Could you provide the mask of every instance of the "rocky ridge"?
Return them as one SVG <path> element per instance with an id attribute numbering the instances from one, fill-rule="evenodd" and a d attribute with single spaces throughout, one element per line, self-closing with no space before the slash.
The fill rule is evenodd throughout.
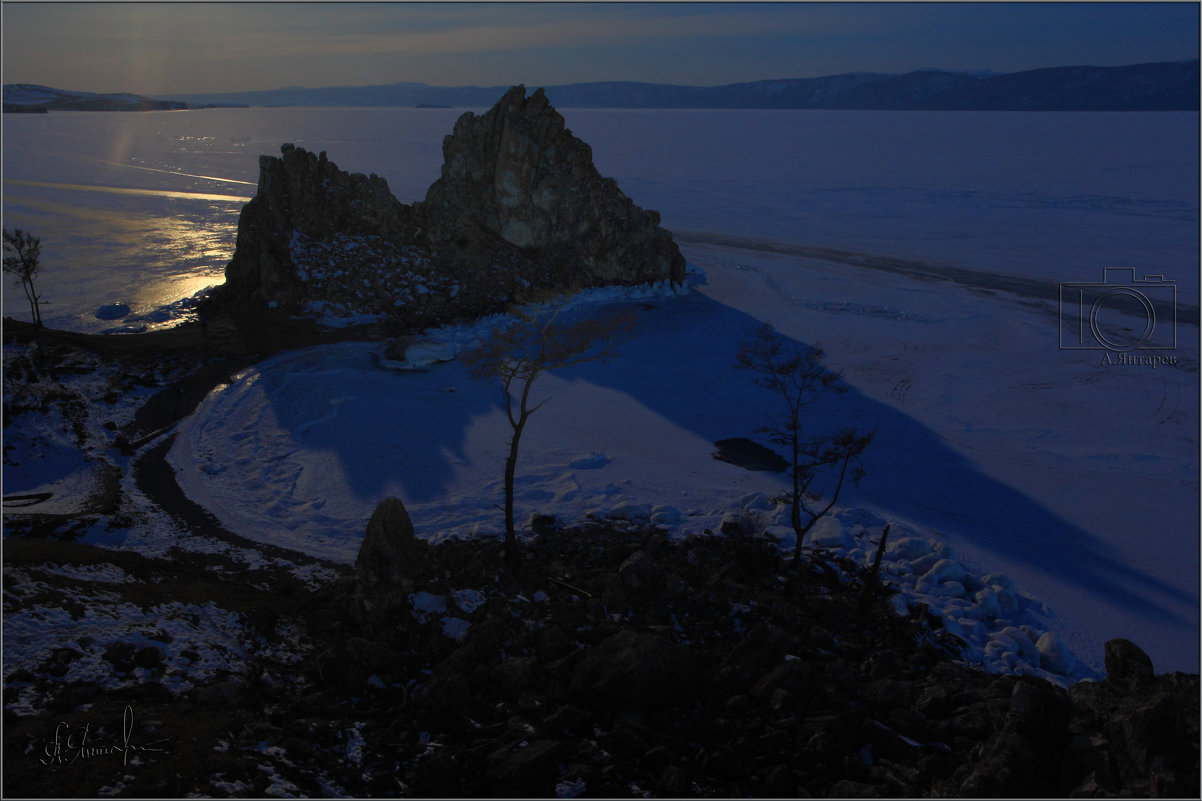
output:
<path id="1" fill-rule="evenodd" d="M 441 177 L 430 187 L 425 201 L 408 206 L 395 200 L 381 176 L 345 173 L 325 157 L 285 143 L 279 157 L 261 156 L 258 192 L 240 215 L 235 254 L 226 269 L 225 301 L 271 306 L 293 314 L 326 310 L 340 316 L 364 313 L 397 316 L 426 325 L 476 317 L 546 293 L 612 284 L 626 285 L 683 280 L 685 261 L 655 212 L 641 209 L 593 167 L 590 147 L 572 135 L 540 89 L 527 98 L 523 86 L 515 86 L 485 115 L 463 114 L 443 144 L 444 160 Z"/>

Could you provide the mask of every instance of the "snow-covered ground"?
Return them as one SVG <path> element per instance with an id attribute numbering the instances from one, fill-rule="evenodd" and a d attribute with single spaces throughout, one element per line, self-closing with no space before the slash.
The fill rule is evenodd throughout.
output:
<path id="1" fill-rule="evenodd" d="M 1197 115 L 1043 115 L 841 112 L 571 112 L 567 122 L 637 204 L 659 209 L 670 229 L 761 240 L 765 247 L 724 247 L 681 233 L 693 274 L 688 294 L 595 300 L 636 305 L 641 333 L 614 363 L 586 365 L 539 379 L 535 394 L 553 400 L 535 415 L 523 441 L 518 484 L 518 518 L 545 511 L 570 519 L 596 514 L 651 518 L 677 533 L 717 529 L 727 512 L 748 512 L 768 532 L 791 542 L 781 511 L 768 499 L 785 487 L 781 475 L 749 472 L 710 458 L 717 438 L 756 437 L 773 400 L 732 368 L 739 340 L 763 320 L 798 342 L 821 344 L 851 390 L 816 409 L 818 424 L 877 428 L 863 483 L 842 498 L 843 514 L 818 539 L 861 557 L 886 521 L 896 542 L 893 580 L 941 611 L 997 670 L 1024 647 L 1013 632 L 1053 630 L 1082 662 L 1081 676 L 1101 667 L 1103 641 L 1122 635 L 1142 645 L 1160 669 L 1198 670 L 1198 331 L 1178 321 L 1175 366 L 1106 363 L 1106 350 L 1060 350 L 1056 301 L 998 291 L 994 274 L 1060 281 L 1101 281 L 1103 267 L 1123 266 L 1176 281 L 1179 307 L 1198 307 Z M 401 372 L 373 363 L 374 345 L 345 344 L 281 355 L 248 370 L 182 424 L 171 457 L 184 490 L 239 534 L 350 562 L 375 502 L 392 493 L 403 499 L 424 538 L 489 534 L 500 530 L 500 482 L 508 433 L 496 388 L 475 384 L 457 361 Z M 109 236 L 113 207 L 143 230 L 176 230 L 214 242 L 213 253 L 178 273 L 216 281 L 231 247 L 238 203 L 194 196 L 250 193 L 259 153 L 276 153 L 282 140 L 323 150 L 343 168 L 381 173 L 403 201 L 418 199 L 438 172 L 438 143 L 458 111 L 292 109 L 139 115 L 136 123 L 99 114 L 100 132 L 87 137 L 73 115 L 4 120 L 5 224 L 42 234 L 47 261 L 80 276 L 79 285 L 47 285 L 51 323 L 95 329 L 92 311 L 148 286 L 169 287 L 180 263 L 126 227 Z M 966 286 L 783 252 L 781 245 L 820 246 L 971 270 L 980 278 Z M 96 271 L 77 255 L 126 249 L 134 270 Z M 429 333 L 450 349 L 469 345 L 479 327 Z M 173 198 L 71 189 L 69 183 L 194 195 Z M 976 629 L 991 602 L 1000 592 L 1005 614 Z M 166 304 L 133 299 L 134 319 Z M 6 291 L 5 312 L 21 314 L 23 300 Z M 936 562 L 949 555 L 966 573 Z"/>

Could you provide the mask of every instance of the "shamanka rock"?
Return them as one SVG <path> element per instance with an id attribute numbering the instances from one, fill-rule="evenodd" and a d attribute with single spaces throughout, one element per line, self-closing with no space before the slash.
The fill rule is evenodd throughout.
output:
<path id="1" fill-rule="evenodd" d="M 444 162 L 441 177 L 429 188 L 424 206 L 429 218 L 453 222 L 470 221 L 532 256 L 548 271 L 542 278 L 554 285 L 627 284 L 670 279 L 676 282 L 683 280 L 684 262 L 669 233 L 659 226 L 660 214 L 639 208 L 621 191 L 613 179 L 603 178 L 593 165 L 591 148 L 565 128 L 564 119 L 550 104 L 541 88 L 527 98 L 523 86 L 514 86 L 482 117 L 466 112 L 443 143 Z"/>
<path id="2" fill-rule="evenodd" d="M 385 314 L 423 326 L 477 317 L 547 293 L 599 286 L 683 281 L 685 263 L 670 234 L 659 226 L 659 214 L 637 207 L 610 179 L 602 177 L 593 165 L 590 147 L 572 135 L 540 89 L 527 98 L 524 87 L 515 86 L 489 111 L 480 116 L 464 113 L 444 142 L 443 174 L 430 188 L 425 201 L 411 206 L 398 202 L 381 176 L 346 173 L 325 157 L 285 143 L 280 157 L 261 156 L 258 192 L 240 215 L 235 254 L 227 267 L 223 300 L 236 305 L 268 306 L 288 313 Z"/>

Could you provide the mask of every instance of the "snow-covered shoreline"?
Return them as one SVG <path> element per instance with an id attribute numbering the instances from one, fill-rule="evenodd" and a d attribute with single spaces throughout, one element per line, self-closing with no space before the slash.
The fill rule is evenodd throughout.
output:
<path id="1" fill-rule="evenodd" d="M 755 437 L 766 401 L 727 369 L 740 337 L 763 320 L 798 342 L 820 344 L 853 391 L 817 419 L 879 428 L 863 485 L 846 493 L 843 503 L 952 546 L 970 575 L 1003 574 L 1054 614 L 1048 625 L 1085 664 L 1098 668 L 1107 637 L 1132 636 L 1165 668 L 1198 671 L 1198 344 L 1196 327 L 1178 322 L 1177 367 L 1104 362 L 1104 352 L 1059 349 L 1056 303 L 999 291 L 899 276 L 783 250 L 741 248 L 697 240 L 683 243 L 698 283 L 687 297 L 638 300 L 644 333 L 617 363 L 545 376 L 537 388 L 554 400 L 534 418 L 519 464 L 519 513 L 650 515 L 683 531 L 712 529 L 745 498 L 779 492 L 779 480 L 711 460 L 717 438 Z M 962 119 L 947 115 L 622 113 L 572 109 L 567 121 L 594 149 L 597 166 L 642 205 L 659 209 L 668 228 L 918 260 L 976 272 L 1050 281 L 1101 281 L 1104 267 L 1117 265 L 1175 280 L 1181 303 L 1197 303 L 1196 169 L 1196 115 L 999 115 Z M 165 324 L 187 311 L 178 301 L 216 280 L 233 244 L 237 204 L 228 182 L 252 185 L 257 156 L 289 141 L 324 150 L 348 169 L 379 172 L 402 201 L 416 200 L 437 174 L 439 142 L 458 112 L 348 111 L 319 118 L 296 109 L 237 115 L 218 110 L 208 115 L 161 118 L 162 129 L 127 131 L 128 115 L 5 120 L 5 215 L 44 237 L 46 262 L 67 276 L 47 298 L 50 324 L 112 327 L 93 313 L 127 304 L 133 318 L 163 311 Z M 404 498 L 425 538 L 496 533 L 505 432 L 495 390 L 471 383 L 456 362 L 402 374 L 373 366 L 371 344 L 276 356 L 212 396 L 182 430 L 176 445 L 187 492 L 235 530 L 275 537 L 348 561 L 374 502 L 388 492 Z M 66 420 L 55 419 L 42 447 L 19 451 L 23 466 L 6 470 L 6 484 L 31 492 L 81 473 L 77 462 L 55 461 Z M 126 531 L 97 530 L 88 541 L 162 554 L 179 535 L 154 516 Z M 174 198 L 70 189 L 80 184 L 192 195 Z M 128 157 L 113 160 L 109 144 L 129 140 Z M 342 431 L 368 420 L 374 437 Z M 220 188 L 228 200 L 203 199 Z"/>
<path id="2" fill-rule="evenodd" d="M 1156 554 L 1189 553 L 1184 537 L 1158 545 L 1125 539 L 1119 524 L 1149 515 L 1103 488 L 1109 502 L 1081 503 L 1093 491 L 1067 475 L 1050 484 L 1058 463 L 1088 462 L 1100 444 L 1082 435 L 1123 420 L 1128 444 L 1148 435 L 1175 438 L 1187 432 L 1190 373 L 1117 373 L 1077 358 L 1070 366 L 1080 383 L 1051 380 L 1064 369 L 1064 359 L 1047 340 L 1054 332 L 1045 308 L 1032 308 L 1004 295 L 979 297 L 910 280 L 873 288 L 859 272 L 737 250 L 690 248 L 694 289 L 689 295 L 638 298 L 643 332 L 616 362 L 540 378 L 536 394 L 554 399 L 532 421 L 518 466 L 518 518 L 546 512 L 573 523 L 594 515 L 652 522 L 677 536 L 719 530 L 726 515 L 753 513 L 765 533 L 793 545 L 786 513 L 766 499 L 785 488 L 780 476 L 746 471 L 710 458 L 715 439 L 755 435 L 770 402 L 730 370 L 733 350 L 754 323 L 766 319 L 802 341 L 818 333 L 834 368 L 844 370 L 853 395 L 818 409 L 819 426 L 847 422 L 880 429 L 863 486 L 846 493 L 845 515 L 869 515 L 913 531 L 918 540 L 953 549 L 972 580 L 952 592 L 935 576 L 924 585 L 899 562 L 894 569 L 909 580 L 909 597 L 939 608 L 950 628 L 976 644 L 972 657 L 1001 671 L 1019 646 L 1039 666 L 1033 642 L 1049 628 L 1078 659 L 1081 677 L 1101 668 L 1101 642 L 1136 629 L 1160 662 L 1191 670 L 1191 648 L 1181 645 L 1196 587 L 1194 576 Z M 238 533 L 349 564 L 374 503 L 387 495 L 402 497 L 422 538 L 495 536 L 506 434 L 495 388 L 474 384 L 455 361 L 404 374 L 380 369 L 370 357 L 383 346 L 348 343 L 280 355 L 251 369 L 214 395 L 183 425 L 170 458 L 185 491 Z M 982 576 L 1011 575 L 1036 636 L 987 649 L 1001 630 L 977 629 Z M 1121 472 L 1093 472 L 1091 480 L 1152 483 L 1160 471 L 1189 470 L 1188 454 L 1148 442 L 1148 453 Z M 1018 358 L 1009 372 L 998 376 L 974 361 L 1001 329 Z M 1160 387 L 1173 406 L 1152 429 L 1138 414 L 1150 386 Z M 479 324 L 426 335 L 464 348 L 484 327 Z M 833 301 L 855 298 L 837 311 L 796 301 L 801 290 Z M 1186 526 L 1190 509 L 1181 503 L 1157 514 Z M 1155 580 L 1120 564 L 1160 564 Z M 964 425 L 989 407 L 996 426 Z M 841 547 L 861 561 L 866 545 L 849 540 Z M 902 306 L 907 314 L 874 315 L 873 308 Z M 1073 404 L 1077 421 L 1062 420 L 1064 404 Z M 956 374 L 978 382 L 959 386 Z"/>

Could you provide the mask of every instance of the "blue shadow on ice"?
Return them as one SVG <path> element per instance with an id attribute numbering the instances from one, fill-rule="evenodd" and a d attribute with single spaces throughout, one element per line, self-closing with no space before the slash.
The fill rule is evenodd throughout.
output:
<path id="1" fill-rule="evenodd" d="M 1072 524 L 1011 487 L 983 473 L 975 464 L 952 449 L 929 427 L 846 384 L 847 394 L 825 396 L 814 408 L 815 423 L 833 428 L 846 426 L 878 432 L 863 461 L 867 472 L 859 490 L 845 491 L 840 503 L 864 504 L 946 533 L 957 533 L 981 547 L 1036 567 L 1096 595 L 1179 622 L 1181 618 L 1162 602 L 1196 606 L 1197 600 L 1159 578 L 1113 558 L 1096 536 Z M 740 340 L 764 322 L 695 291 L 684 298 L 649 305 L 641 319 L 637 358 L 623 358 L 608 370 L 576 370 L 579 380 L 604 380 L 607 388 L 624 393 L 679 426 L 709 440 L 752 435 L 779 401 L 752 383 L 749 377 L 731 371 Z"/>
<path id="2" fill-rule="evenodd" d="M 849 386 L 846 394 L 825 397 L 814 410 L 817 424 L 878 431 L 864 459 L 867 475 L 858 491 L 846 492 L 842 502 L 870 506 L 943 532 L 959 534 L 981 547 L 1035 567 L 1099 596 L 1179 622 L 1181 617 L 1164 604 L 1196 606 L 1196 600 L 1155 576 L 1109 556 L 1099 539 L 985 473 L 921 423 Z M 674 424 L 710 442 L 728 437 L 753 436 L 776 400 L 732 368 L 741 339 L 763 321 L 695 291 L 684 297 L 643 303 L 638 341 L 626 346 L 616 363 L 602 367 L 587 365 L 557 372 L 561 378 L 588 382 L 623 393 Z M 364 498 L 380 497 L 387 482 L 399 482 L 407 500 L 426 504 L 448 498 L 458 465 L 474 458 L 464 452 L 466 434 L 473 421 L 500 408 L 500 392 L 492 387 L 466 391 L 471 382 L 460 364 L 442 365 L 429 375 L 396 376 L 396 381 L 379 381 L 364 358 L 364 384 L 353 388 L 326 386 L 310 388 L 316 392 L 386 393 L 387 400 L 369 401 L 366 408 L 395 408 L 395 414 L 367 422 L 376 438 L 396 444 L 388 454 L 366 455 L 351 440 L 308 444 L 333 450 L 353 491 Z M 281 421 L 293 431 L 304 431 L 304 420 Z M 465 392 L 441 393 L 446 384 L 462 384 Z M 427 419 L 411 413 L 411 409 L 438 409 Z M 503 427 L 496 434 L 503 439 L 510 432 Z M 330 375 L 346 381 L 346 371 Z"/>

